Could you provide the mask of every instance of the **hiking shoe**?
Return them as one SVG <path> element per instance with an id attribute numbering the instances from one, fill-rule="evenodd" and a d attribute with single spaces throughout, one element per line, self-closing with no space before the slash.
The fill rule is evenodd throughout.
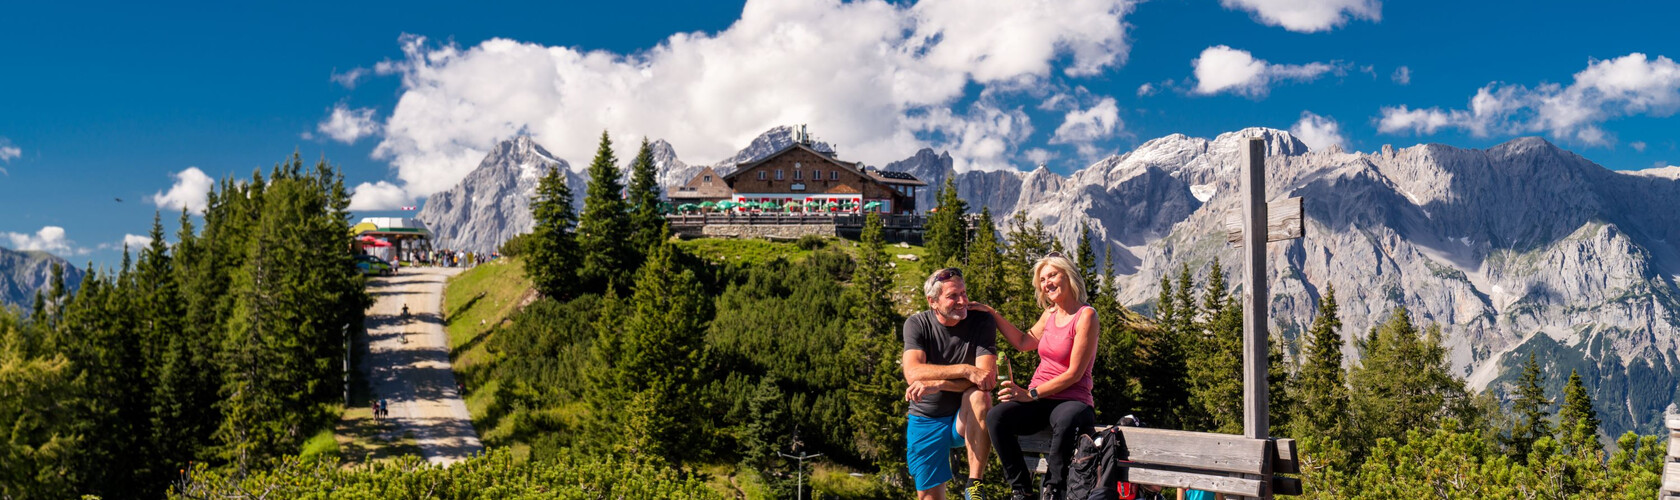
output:
<path id="1" fill-rule="evenodd" d="M 1040 500 L 1066 500 L 1060 489 L 1052 486 L 1045 486 L 1042 490 Z"/>
<path id="2" fill-rule="evenodd" d="M 1018 490 L 1013 490 L 1008 500 L 1036 500 L 1034 495 L 1029 492 Z"/>
<path id="3" fill-rule="evenodd" d="M 986 498 L 978 482 L 970 482 L 963 491 L 964 500 L 985 500 Z"/>

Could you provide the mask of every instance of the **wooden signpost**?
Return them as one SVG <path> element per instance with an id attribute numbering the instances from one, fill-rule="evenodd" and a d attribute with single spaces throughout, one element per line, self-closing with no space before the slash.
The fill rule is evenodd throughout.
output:
<path id="1" fill-rule="evenodd" d="M 1271 498 L 1275 495 L 1301 495 L 1300 479 L 1278 475 L 1300 473 L 1293 439 L 1271 438 L 1268 417 L 1268 318 L 1269 295 L 1266 280 L 1266 242 L 1303 238 L 1302 199 L 1298 197 L 1265 203 L 1265 141 L 1261 138 L 1251 138 L 1244 149 L 1243 210 L 1224 218 L 1228 242 L 1239 243 L 1246 249 L 1244 300 L 1244 432 L 1243 436 L 1146 428 L 1121 427 L 1130 456 L 1129 481 L 1138 484 L 1205 490 L 1233 497 Z M 1023 452 L 1044 453 L 1051 449 L 1049 429 L 1039 434 L 1019 438 Z M 1047 462 L 1039 458 L 1032 463 L 1035 472 L 1047 471 Z"/>

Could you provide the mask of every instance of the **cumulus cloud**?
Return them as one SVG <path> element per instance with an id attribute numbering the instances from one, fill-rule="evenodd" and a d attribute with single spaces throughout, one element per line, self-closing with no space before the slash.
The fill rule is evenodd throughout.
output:
<path id="1" fill-rule="evenodd" d="M 1196 84 L 1192 92 L 1207 95 L 1228 92 L 1253 98 L 1264 97 L 1269 91 L 1271 83 L 1285 80 L 1310 81 L 1332 71 L 1342 71 L 1337 64 L 1317 62 L 1301 65 L 1271 64 L 1264 60 L 1255 58 L 1247 51 L 1220 45 L 1207 48 L 1192 62 Z"/>
<path id="2" fill-rule="evenodd" d="M 1095 105 L 1085 110 L 1074 109 L 1066 114 L 1063 122 L 1055 131 L 1050 141 L 1051 144 L 1085 144 L 1114 136 L 1123 126 L 1115 99 L 1111 98 L 1104 98 Z"/>
<path id="3" fill-rule="evenodd" d="M 1634 141 L 1629 145 L 1638 152 L 1644 152 L 1648 146 L 1646 142 L 1640 141 Z"/>
<path id="4" fill-rule="evenodd" d="M 375 134 L 379 129 L 379 125 L 373 119 L 374 110 L 370 108 L 349 109 L 341 103 L 334 106 L 330 115 L 316 126 L 318 131 L 335 140 L 346 144 L 350 144 L 361 138 Z"/>
<path id="5" fill-rule="evenodd" d="M 1406 66 L 1400 66 L 1391 74 L 1391 80 L 1400 85 L 1408 85 L 1411 81 L 1411 70 Z"/>
<path id="6" fill-rule="evenodd" d="M 65 231 L 62 227 L 54 226 L 45 226 L 33 234 L 29 234 L 10 232 L 0 233 L 10 243 L 10 247 L 16 250 L 31 251 L 43 251 L 61 256 L 74 254 L 79 255 L 89 253 L 87 249 L 77 247 L 74 242 L 68 239 Z"/>
<path id="7" fill-rule="evenodd" d="M 363 182 L 354 188 L 349 209 L 358 211 L 367 210 L 396 210 L 413 202 L 415 197 L 408 194 L 403 187 L 386 181 L 379 181 L 375 183 Z"/>
<path id="8" fill-rule="evenodd" d="M 1663 55 L 1651 60 L 1644 53 L 1634 53 L 1614 59 L 1589 61 L 1588 68 L 1575 74 L 1571 85 L 1544 83 L 1531 87 L 1494 82 L 1479 89 L 1467 109 L 1413 108 L 1403 105 L 1382 108 L 1378 124 L 1379 132 L 1431 134 L 1445 128 L 1463 129 L 1478 137 L 1535 133 L 1546 133 L 1558 139 L 1590 145 L 1609 145 L 1613 140 L 1600 124 L 1625 116 L 1667 117 L 1680 110 L 1680 65 Z"/>
<path id="9" fill-rule="evenodd" d="M 1291 134 L 1302 141 L 1313 151 L 1322 151 L 1334 146 L 1347 149 L 1347 141 L 1340 131 L 1339 124 L 1333 119 L 1315 114 L 1308 111 L 1303 111 L 1300 118 L 1290 129 Z"/>
<path id="10" fill-rule="evenodd" d="M 20 148 L 12 144 L 9 139 L 0 136 L 0 163 L 6 163 L 21 156 L 22 152 Z M 0 175 L 9 175 L 9 172 L 4 168 L 0 166 Z"/>
<path id="11" fill-rule="evenodd" d="M 1143 97 L 1153 95 L 1158 92 L 1158 89 L 1151 83 L 1146 82 L 1138 87 L 1136 93 L 1138 97 Z"/>
<path id="12" fill-rule="evenodd" d="M 166 191 L 159 191 L 151 197 L 151 201 L 160 208 L 165 208 L 177 211 L 184 209 L 201 214 L 205 211 L 207 204 L 207 195 L 214 185 L 214 180 L 196 167 L 189 167 L 177 173 L 170 174 L 175 180 L 174 184 Z"/>
<path id="13" fill-rule="evenodd" d="M 1271 26 L 1279 26 L 1291 31 L 1308 33 L 1328 30 L 1345 25 L 1351 19 L 1363 19 L 1377 22 L 1381 20 L 1381 0 L 1221 0 L 1221 4 L 1228 9 L 1238 9 L 1251 12 L 1258 22 Z"/>
<path id="14" fill-rule="evenodd" d="M 140 249 L 149 246 L 153 240 L 149 236 L 132 234 L 125 234 L 123 238 L 120 242 L 110 243 L 102 243 L 98 245 L 98 250 L 120 251 L 126 249 L 131 252 L 138 253 Z"/>
<path id="15" fill-rule="evenodd" d="M 607 129 L 627 151 L 641 136 L 666 139 L 695 163 L 709 163 L 729 156 L 763 131 L 784 124 L 808 124 L 812 132 L 841 147 L 843 157 L 878 165 L 898 160 L 924 146 L 951 150 L 959 169 L 1008 167 L 1032 126 L 1019 110 L 984 102 L 955 112 L 948 108 L 972 94 L 975 86 L 1000 92 L 1030 92 L 1060 78 L 1090 75 L 1123 63 L 1129 50 L 1124 18 L 1135 5 L 1131 0 L 927 0 L 911 5 L 874 1 L 795 2 L 750 0 L 732 26 L 715 33 L 677 33 L 648 49 L 625 54 L 493 39 L 468 48 L 407 35 L 401 39 L 403 59 L 374 66 L 376 71 L 400 74 L 403 93 L 384 125 L 374 157 L 391 162 L 396 179 L 410 194 L 422 196 L 444 190 L 463 178 L 496 142 L 523 132 L 581 168 L 593 154 L 599 132 Z"/>
<path id="16" fill-rule="evenodd" d="M 1040 148 L 1032 148 L 1025 151 L 1023 156 L 1035 166 L 1041 166 L 1058 157 L 1057 153 Z"/>

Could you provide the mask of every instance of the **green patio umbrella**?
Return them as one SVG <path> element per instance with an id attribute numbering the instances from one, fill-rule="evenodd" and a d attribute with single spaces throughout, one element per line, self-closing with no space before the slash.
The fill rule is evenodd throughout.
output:
<path id="1" fill-rule="evenodd" d="M 871 210 L 879 210 L 882 205 L 882 203 L 878 201 L 874 201 L 863 204 L 862 209 L 866 211 Z"/>
<path id="2" fill-rule="evenodd" d="M 677 207 L 677 210 L 681 212 L 691 212 L 696 210 L 699 208 L 697 205 L 690 203 L 683 203 Z"/>
<path id="3" fill-rule="evenodd" d="M 785 204 L 783 208 L 787 211 L 791 212 L 797 210 L 803 206 L 798 202 L 790 201 Z"/>

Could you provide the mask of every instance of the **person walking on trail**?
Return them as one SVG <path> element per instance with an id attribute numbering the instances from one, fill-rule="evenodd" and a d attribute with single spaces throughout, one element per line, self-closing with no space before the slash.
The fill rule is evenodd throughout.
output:
<path id="1" fill-rule="evenodd" d="M 1077 434 L 1092 432 L 1095 422 L 1092 372 L 1099 336 L 1099 322 L 1094 309 L 1085 302 L 1085 285 L 1070 260 L 1054 252 L 1036 262 L 1033 268 L 1034 296 L 1044 311 L 1029 332 L 1021 331 L 988 306 L 975 304 L 974 310 L 988 312 L 1011 345 L 1021 351 L 1038 351 L 1041 361 L 1028 387 L 1022 388 L 1012 380 L 1002 382 L 998 391 L 1000 402 L 987 416 L 987 427 L 1011 491 L 1011 500 L 1041 498 L 1033 496 L 1030 470 L 1025 465 L 1018 437 L 1037 433 L 1048 427 L 1053 432 L 1042 498 L 1061 500 L 1066 483 L 1068 467 Z"/>
<path id="2" fill-rule="evenodd" d="M 981 499 L 980 483 L 989 458 L 991 444 L 986 427 L 987 413 L 992 407 L 990 391 L 994 387 L 997 362 L 996 343 L 997 326 L 991 314 L 969 314 L 970 305 L 961 271 L 955 267 L 934 272 L 923 284 L 929 309 L 908 317 L 903 326 L 904 348 L 902 362 L 907 388 L 905 397 L 910 403 L 906 434 L 906 462 L 917 491 L 917 500 L 945 500 L 945 483 L 954 477 L 949 450 L 967 445 L 968 479 L 960 485 L 966 500 Z"/>

